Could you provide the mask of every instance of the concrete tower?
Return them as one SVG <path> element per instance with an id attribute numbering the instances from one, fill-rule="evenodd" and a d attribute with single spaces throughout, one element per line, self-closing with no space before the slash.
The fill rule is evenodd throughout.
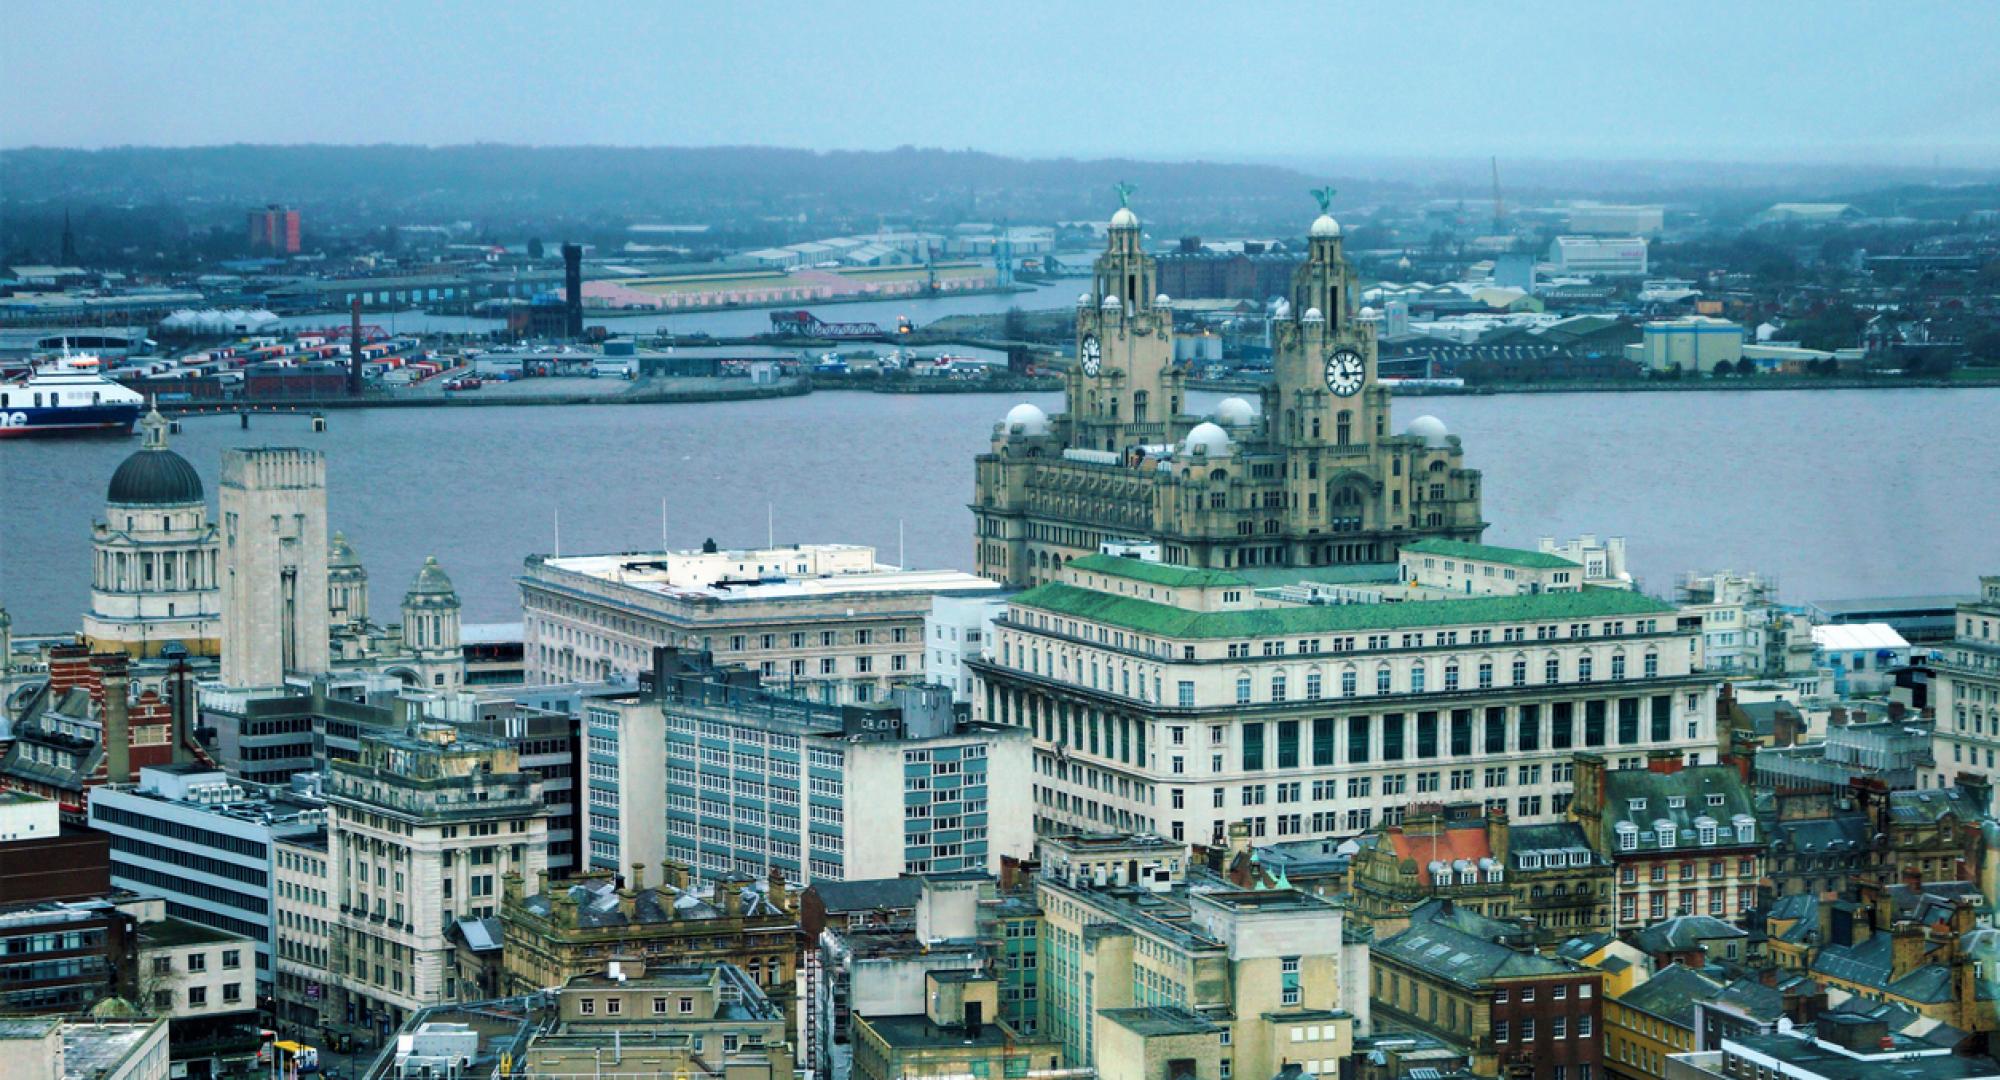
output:
<path id="1" fill-rule="evenodd" d="M 321 674 L 329 667 L 328 558 L 324 455 L 301 447 L 224 450 L 220 502 L 222 535 L 223 681 L 230 686 L 277 685 L 287 672 Z"/>
<path id="2" fill-rule="evenodd" d="M 108 488 L 104 515 L 93 527 L 93 570 L 90 607 L 83 620 L 84 641 L 94 652 L 120 652 L 139 658 L 158 656 L 168 644 L 180 644 L 190 655 L 213 656 L 219 652 L 221 632 L 217 529 L 209 519 L 203 484 L 192 464 L 167 446 L 167 422 L 154 410 L 143 419 L 144 445 L 116 469 Z"/>
<path id="3" fill-rule="evenodd" d="M 414 656 L 420 684 L 434 690 L 457 690 L 463 683 L 464 667 L 460 636 L 460 601 L 453 586 L 434 556 L 429 556 L 404 597 L 402 630 L 405 648 Z"/>

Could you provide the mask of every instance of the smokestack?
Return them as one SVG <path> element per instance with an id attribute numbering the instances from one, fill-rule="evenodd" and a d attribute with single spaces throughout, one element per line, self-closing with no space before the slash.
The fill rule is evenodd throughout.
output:
<path id="1" fill-rule="evenodd" d="M 192 689 L 189 678 L 190 670 L 185 660 L 177 660 L 172 671 L 173 678 L 170 717 L 171 762 L 181 764 L 192 760 L 194 735 Z"/>
<path id="2" fill-rule="evenodd" d="M 356 296 L 351 303 L 351 317 L 349 347 L 349 394 L 356 396 L 361 395 L 363 382 L 363 369 L 361 353 L 361 315 L 362 307 L 360 297 Z"/>
<path id="3" fill-rule="evenodd" d="M 121 656 L 107 659 L 100 668 L 104 695 L 103 708 L 103 724 L 107 783 L 115 784 L 128 783 L 132 779 L 130 761 L 131 744 L 129 718 L 129 679 L 125 659 Z"/>
<path id="4" fill-rule="evenodd" d="M 572 339 L 581 338 L 583 334 L 581 258 L 584 251 L 579 244 L 565 243 L 562 248 L 564 263 L 566 323 L 566 335 Z"/>

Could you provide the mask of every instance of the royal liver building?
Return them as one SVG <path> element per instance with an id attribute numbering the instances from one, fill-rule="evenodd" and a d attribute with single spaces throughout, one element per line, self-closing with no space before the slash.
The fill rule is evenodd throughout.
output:
<path id="1" fill-rule="evenodd" d="M 977 457 L 975 511 L 979 573 L 1018 586 L 1050 581 L 1068 559 L 1094 553 L 1107 541 L 1157 541 L 1165 563 L 1205 568 L 1390 563 L 1403 543 L 1425 536 L 1477 541 L 1483 532 L 1478 471 L 1465 467 L 1459 440 L 1434 418 L 1423 417 L 1393 434 L 1389 388 L 1377 383 L 1374 327 L 1356 319 L 1354 278 L 1343 257 L 1340 225 L 1324 212 L 1309 228 L 1309 256 L 1294 275 L 1288 304 L 1274 326 L 1275 379 L 1259 393 L 1259 409 L 1240 398 L 1225 399 L 1205 418 L 1188 410 L 1185 366 L 1174 362 L 1171 300 L 1155 291 L 1155 261 L 1143 252 L 1138 215 L 1122 206 L 1110 220 L 1107 249 L 1096 261 L 1092 289 L 1077 299 L 1077 360 L 1065 376 L 1066 411 L 1051 418 L 1034 405 L 1017 405 L 995 429 L 991 450 Z"/>

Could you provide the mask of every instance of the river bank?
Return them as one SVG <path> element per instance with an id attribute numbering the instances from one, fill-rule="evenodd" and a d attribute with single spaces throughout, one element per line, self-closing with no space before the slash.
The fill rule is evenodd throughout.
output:
<path id="1" fill-rule="evenodd" d="M 743 379 L 659 380 L 663 385 L 638 384 L 628 391 L 614 394 L 557 391 L 544 394 L 484 395 L 478 391 L 449 394 L 419 394 L 392 396 L 374 393 L 344 398 L 218 402 L 159 403 L 161 414 L 174 417 L 244 413 L 311 413 L 337 410 L 588 405 L 650 405 L 762 400 L 805 395 L 813 390 L 810 380 L 802 378 L 782 379 L 773 384 L 754 385 Z"/>

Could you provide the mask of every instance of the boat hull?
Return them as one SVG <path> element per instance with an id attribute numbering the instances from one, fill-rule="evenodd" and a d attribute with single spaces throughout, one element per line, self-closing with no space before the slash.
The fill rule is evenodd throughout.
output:
<path id="1" fill-rule="evenodd" d="M 113 431 L 129 434 L 143 407 L 137 404 L 107 404 L 58 407 L 0 409 L 0 438 L 8 438 Z"/>

